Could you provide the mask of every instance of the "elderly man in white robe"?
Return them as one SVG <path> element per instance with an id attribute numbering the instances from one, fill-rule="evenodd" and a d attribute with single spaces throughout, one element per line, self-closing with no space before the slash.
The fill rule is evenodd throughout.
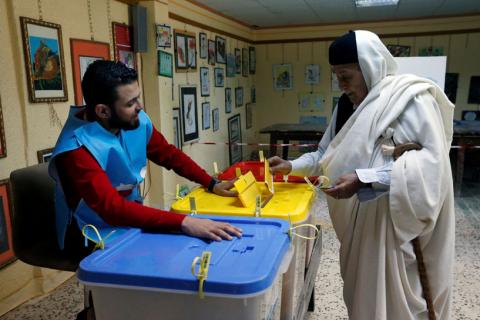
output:
<path id="1" fill-rule="evenodd" d="M 329 59 L 344 94 L 337 105 L 328 128 L 320 143 L 317 151 L 305 154 L 292 162 L 275 157 L 269 159 L 272 172 L 302 176 L 325 175 L 334 183 L 325 191 L 331 219 L 341 245 L 340 254 L 341 275 L 344 281 L 344 298 L 350 319 L 370 320 L 375 319 L 449 319 L 451 312 L 454 252 L 454 209 L 452 176 L 448 157 L 452 137 L 454 108 L 440 88 L 429 80 L 412 75 L 396 75 L 397 63 L 376 34 L 366 31 L 354 31 L 336 39 L 329 48 Z M 409 150 L 408 143 L 416 143 L 417 150 Z M 392 156 L 392 149 L 397 157 Z"/>

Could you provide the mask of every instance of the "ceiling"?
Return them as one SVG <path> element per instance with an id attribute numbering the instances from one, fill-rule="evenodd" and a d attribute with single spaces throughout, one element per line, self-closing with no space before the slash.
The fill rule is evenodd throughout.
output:
<path id="1" fill-rule="evenodd" d="M 241 22 L 255 28 L 290 25 L 327 24 L 335 23 L 400 20 L 406 19 L 475 14 L 480 14 L 480 0 L 400 0 L 396 6 L 389 6 L 356 8 L 353 0 L 194 0 L 190 0 Z"/>

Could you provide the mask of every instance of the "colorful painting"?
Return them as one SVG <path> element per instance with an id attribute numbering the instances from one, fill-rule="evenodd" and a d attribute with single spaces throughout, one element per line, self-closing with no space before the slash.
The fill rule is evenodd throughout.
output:
<path id="1" fill-rule="evenodd" d="M 188 67 L 192 69 L 196 69 L 196 38 L 193 36 L 187 36 L 187 59 Z"/>
<path id="2" fill-rule="evenodd" d="M 274 65 L 273 66 L 273 85 L 275 90 L 292 90 L 293 88 L 292 69 L 292 65 L 290 64 L 276 64 Z"/>
<path id="3" fill-rule="evenodd" d="M 176 65 L 176 70 L 178 71 L 184 69 L 188 69 L 187 60 L 187 49 L 186 38 L 183 34 L 175 33 L 175 49 L 176 55 L 175 59 Z"/>
<path id="4" fill-rule="evenodd" d="M 136 64 L 135 54 L 133 50 L 133 44 L 131 28 L 130 26 L 122 23 L 112 22 L 114 55 L 115 61 L 121 61 L 126 65 L 131 68 L 137 69 Z"/>
<path id="5" fill-rule="evenodd" d="M 157 49 L 164 48 L 170 48 L 171 46 L 171 27 L 167 25 L 163 24 L 164 25 L 158 24 L 156 26 L 156 35 Z"/>

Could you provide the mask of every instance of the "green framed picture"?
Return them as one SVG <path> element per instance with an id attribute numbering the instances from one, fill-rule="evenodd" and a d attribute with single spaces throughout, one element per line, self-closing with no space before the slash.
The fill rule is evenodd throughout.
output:
<path id="1" fill-rule="evenodd" d="M 158 50 L 158 75 L 172 78 L 173 76 L 173 55 L 169 53 L 164 51 Z"/>

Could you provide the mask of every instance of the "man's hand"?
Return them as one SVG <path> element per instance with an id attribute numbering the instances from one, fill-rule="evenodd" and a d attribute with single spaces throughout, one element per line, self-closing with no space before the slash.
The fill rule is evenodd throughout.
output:
<path id="1" fill-rule="evenodd" d="M 272 174 L 280 174 L 287 175 L 291 172 L 292 168 L 290 161 L 285 160 L 277 156 L 268 159 L 270 167 L 270 170 Z"/>
<path id="2" fill-rule="evenodd" d="M 216 194 L 221 196 L 225 196 L 234 197 L 238 195 L 237 191 L 233 191 L 229 190 L 234 187 L 234 183 L 233 180 L 231 181 L 223 181 L 218 183 L 214 186 L 212 191 Z"/>
<path id="3" fill-rule="evenodd" d="M 354 171 L 353 173 L 343 174 L 335 183 L 335 187 L 327 189 L 322 189 L 326 194 L 337 199 L 346 199 L 352 197 L 361 187 L 365 185 L 358 178 L 357 174 Z"/>
<path id="4" fill-rule="evenodd" d="M 213 220 L 197 218 L 188 216 L 183 219 L 181 227 L 183 232 L 189 235 L 196 237 L 208 239 L 216 241 L 220 241 L 223 239 L 232 240 L 232 235 L 240 238 L 242 235 L 242 230 L 238 228 L 227 223 L 213 221 Z"/>

